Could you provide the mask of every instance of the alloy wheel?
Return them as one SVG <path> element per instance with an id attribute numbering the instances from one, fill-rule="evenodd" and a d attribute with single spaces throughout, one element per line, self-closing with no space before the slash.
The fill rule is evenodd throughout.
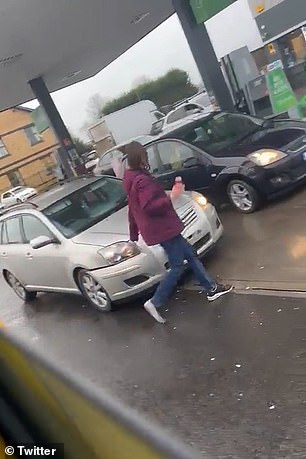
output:
<path id="1" fill-rule="evenodd" d="M 7 279 L 9 284 L 14 291 L 21 299 L 25 301 L 27 297 L 27 293 L 26 290 L 19 280 L 12 274 L 10 273 L 7 274 Z"/>
<path id="2" fill-rule="evenodd" d="M 230 187 L 230 194 L 232 201 L 235 205 L 236 207 L 242 211 L 248 211 L 252 208 L 253 204 L 252 198 L 250 193 L 246 186 L 245 187 L 243 183 L 233 183 Z"/>
<path id="3" fill-rule="evenodd" d="M 100 310 L 106 311 L 110 311 L 110 300 L 107 294 L 99 283 L 88 273 L 84 273 L 81 277 L 81 282 L 83 290 L 86 295 L 96 308 Z"/>

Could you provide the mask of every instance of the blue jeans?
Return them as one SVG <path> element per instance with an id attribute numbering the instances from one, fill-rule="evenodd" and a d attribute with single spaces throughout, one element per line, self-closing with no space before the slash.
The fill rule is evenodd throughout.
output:
<path id="1" fill-rule="evenodd" d="M 207 291 L 211 291 L 215 289 L 216 285 L 216 282 L 209 278 L 202 264 L 199 260 L 192 246 L 180 235 L 170 240 L 162 243 L 161 244 L 167 255 L 170 267 L 170 269 L 165 276 L 159 285 L 152 299 L 151 300 L 155 307 L 159 307 L 165 304 L 171 295 L 184 271 L 184 261 L 187 260 L 189 266 L 202 287 Z"/>

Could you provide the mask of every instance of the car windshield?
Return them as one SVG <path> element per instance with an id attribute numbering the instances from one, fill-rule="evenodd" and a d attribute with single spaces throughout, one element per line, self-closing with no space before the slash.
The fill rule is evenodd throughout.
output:
<path id="1" fill-rule="evenodd" d="M 263 120 L 251 116 L 245 115 L 225 113 L 215 115 L 211 118 L 205 119 L 192 126 L 192 129 L 182 135 L 183 139 L 193 144 L 198 146 L 213 156 L 222 156 L 225 150 L 232 145 L 240 142 L 258 130 L 263 126 Z"/>
<path id="2" fill-rule="evenodd" d="M 103 177 L 103 178 L 94 182 L 87 186 L 80 189 L 58 201 L 45 209 L 43 212 L 65 237 L 71 238 L 83 232 L 123 207 L 127 204 L 127 197 L 121 181 L 114 178 Z"/>

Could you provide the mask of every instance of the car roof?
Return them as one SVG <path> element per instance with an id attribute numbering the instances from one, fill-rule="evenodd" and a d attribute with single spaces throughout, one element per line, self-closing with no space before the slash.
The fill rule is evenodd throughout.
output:
<path id="1" fill-rule="evenodd" d="M 179 103 L 181 104 L 175 106 L 166 116 L 167 116 L 180 109 L 185 107 L 189 105 L 194 105 L 199 107 L 200 108 L 205 108 L 202 105 L 196 102 L 190 101 L 186 101 L 182 103 Z"/>
<path id="2" fill-rule="evenodd" d="M 11 193 L 17 190 L 21 187 L 22 189 L 22 186 L 18 187 L 20 186 L 13 188 L 12 188 L 1 193 L 1 196 L 5 195 L 7 193 Z"/>
<path id="3" fill-rule="evenodd" d="M 76 191 L 97 181 L 101 179 L 101 177 L 87 177 L 76 177 L 71 180 L 62 182 L 49 190 L 30 200 L 41 210 L 45 209 L 54 203 L 68 196 Z"/>
<path id="4" fill-rule="evenodd" d="M 119 149 L 132 142 L 138 142 L 144 145 L 145 145 L 155 139 L 155 136 L 149 135 L 142 135 L 140 136 L 134 137 L 114 146 L 108 150 L 101 154 L 100 158 L 104 157 L 107 154 L 111 152 Z"/>
<path id="5" fill-rule="evenodd" d="M 139 136 L 135 138 L 129 140 L 123 143 L 116 145 L 102 154 L 100 157 L 101 160 L 105 155 L 122 147 L 133 141 L 140 142 L 144 146 L 148 146 L 152 143 L 156 141 L 160 140 L 164 138 L 175 138 L 175 134 L 179 132 L 183 131 L 188 127 L 193 125 L 194 122 L 195 126 L 200 120 L 212 118 L 215 115 L 221 113 L 218 111 L 213 111 L 215 112 L 210 112 L 190 115 L 168 125 L 163 131 L 156 135 L 147 135 Z M 155 123 L 161 122 L 163 120 L 159 120 Z M 142 143 L 140 139 L 144 140 Z"/>
<path id="6" fill-rule="evenodd" d="M 221 112 L 215 111 L 213 112 L 190 115 L 174 123 L 171 123 L 168 128 L 167 128 L 157 135 L 149 142 L 144 145 L 147 146 L 156 141 L 168 138 L 175 138 L 176 134 L 180 134 L 180 133 L 185 131 L 186 129 L 197 125 L 201 120 L 213 118 L 216 114 L 220 114 Z"/>
<path id="7" fill-rule="evenodd" d="M 13 192 L 20 189 L 26 188 L 27 187 L 23 185 L 19 185 L 19 186 L 12 188 L 6 191 L 9 192 Z"/>

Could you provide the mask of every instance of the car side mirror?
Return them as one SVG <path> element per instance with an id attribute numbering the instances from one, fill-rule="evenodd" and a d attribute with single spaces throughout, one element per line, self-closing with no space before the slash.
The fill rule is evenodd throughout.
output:
<path id="1" fill-rule="evenodd" d="M 187 159 L 183 162 L 183 168 L 189 168 L 198 166 L 200 163 L 197 157 L 191 157 Z"/>
<path id="2" fill-rule="evenodd" d="M 30 241 L 30 243 L 31 247 L 36 250 L 44 247 L 48 245 L 55 244 L 59 244 L 60 242 L 54 237 L 55 238 L 51 238 L 47 236 L 39 236 Z"/>

